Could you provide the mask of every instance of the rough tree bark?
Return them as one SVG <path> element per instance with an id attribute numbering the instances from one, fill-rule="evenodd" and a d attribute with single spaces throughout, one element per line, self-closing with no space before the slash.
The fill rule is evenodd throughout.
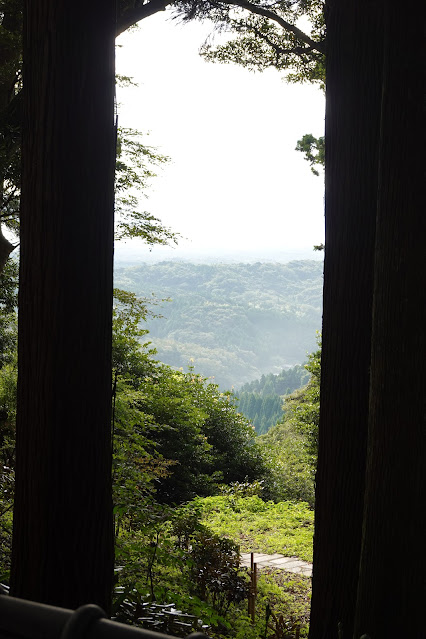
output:
<path id="1" fill-rule="evenodd" d="M 375 639 L 404 636 L 417 639 L 425 636 L 424 609 L 425 562 L 423 548 L 426 533 L 423 509 L 426 498 L 425 484 L 426 400 L 424 385 L 426 374 L 426 291 L 425 264 L 426 226 L 424 189 L 426 178 L 424 165 L 426 100 L 426 6 L 423 0 L 410 0 L 401 12 L 394 2 L 387 5 L 386 28 L 377 230 L 376 237 L 369 437 L 363 537 L 355 638 L 366 632 Z"/>
<path id="2" fill-rule="evenodd" d="M 357 587 L 362 525 L 364 483 L 367 437 L 374 241 L 375 237 L 377 174 L 381 87 L 382 28 L 378 3 L 365 0 L 335 0 L 326 6 L 327 33 L 326 104 L 326 186 L 325 204 L 326 226 L 322 347 L 321 399 L 315 521 L 313 584 L 310 633 L 310 639 L 337 639 L 339 627 L 345 639 L 352 637 Z"/>
<path id="3" fill-rule="evenodd" d="M 26 0 L 24 18 L 24 106 L 21 223 L 21 261 L 19 299 L 19 367 L 16 459 L 16 493 L 12 558 L 11 591 L 15 596 L 72 608 L 90 601 L 109 609 L 113 562 L 110 418 L 111 396 L 111 345 L 114 163 L 115 159 L 113 115 L 115 0 Z"/>

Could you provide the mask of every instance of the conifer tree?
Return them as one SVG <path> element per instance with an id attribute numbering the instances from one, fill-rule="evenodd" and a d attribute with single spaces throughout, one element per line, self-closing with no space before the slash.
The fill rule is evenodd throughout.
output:
<path id="1" fill-rule="evenodd" d="M 113 107 L 114 79 L 115 1 L 95 0 L 88 4 L 78 0 L 27 0 L 24 12 L 24 118 L 22 158 L 21 247 L 18 354 L 19 372 L 16 453 L 16 493 L 12 556 L 11 593 L 20 597 L 71 608 L 91 601 L 109 610 L 113 567 L 113 543 L 111 481 L 111 370 L 112 258 L 115 140 Z"/>

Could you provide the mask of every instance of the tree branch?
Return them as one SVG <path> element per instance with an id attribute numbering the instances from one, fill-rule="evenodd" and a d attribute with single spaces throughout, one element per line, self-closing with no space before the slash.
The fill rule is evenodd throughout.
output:
<path id="1" fill-rule="evenodd" d="M 312 49 L 324 54 L 325 54 L 325 44 L 322 42 L 317 42 L 313 40 L 307 35 L 295 26 L 289 23 L 276 13 L 268 9 L 253 4 L 246 0 L 221 0 L 226 4 L 238 6 L 245 9 L 250 12 L 267 18 L 279 24 L 284 29 L 291 32 L 300 40 L 306 44 Z"/>
<path id="2" fill-rule="evenodd" d="M 117 36 L 141 20 L 160 11 L 164 11 L 174 0 L 151 0 L 150 2 L 128 10 L 123 15 L 117 16 L 116 35 Z"/>
<path id="3" fill-rule="evenodd" d="M 295 54 L 301 56 L 306 53 L 312 52 L 312 47 L 294 47 L 289 49 L 285 49 L 281 47 L 275 43 L 265 34 L 255 27 L 251 27 L 252 32 L 258 37 L 263 40 L 274 50 L 276 54 L 280 55 L 284 55 Z"/>

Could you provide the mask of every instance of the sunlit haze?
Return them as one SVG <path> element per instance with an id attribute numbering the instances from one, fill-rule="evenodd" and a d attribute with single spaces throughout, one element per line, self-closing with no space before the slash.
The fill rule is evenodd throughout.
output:
<path id="1" fill-rule="evenodd" d="M 138 87 L 118 88 L 119 126 L 134 128 L 149 134 L 142 139 L 172 159 L 170 164 L 159 170 L 159 176 L 153 180 L 148 199 L 141 198 L 141 206 L 184 237 L 174 251 L 154 246 L 153 258 L 187 255 L 255 254 L 258 259 L 268 259 L 282 253 L 291 257 L 319 257 L 311 248 L 324 240 L 323 193 L 323 177 L 314 177 L 301 153 L 295 151 L 296 141 L 306 133 L 324 135 L 324 95 L 318 87 L 287 84 L 279 72 L 272 70 L 262 73 L 253 73 L 237 66 L 206 63 L 198 54 L 198 49 L 212 28 L 207 23 L 183 25 L 171 20 L 167 11 L 143 20 L 138 28 L 124 34 L 117 39 L 117 73 L 132 77 Z M 142 259 L 149 254 L 148 248 L 137 240 L 116 246 L 117 257 L 129 255 Z"/>

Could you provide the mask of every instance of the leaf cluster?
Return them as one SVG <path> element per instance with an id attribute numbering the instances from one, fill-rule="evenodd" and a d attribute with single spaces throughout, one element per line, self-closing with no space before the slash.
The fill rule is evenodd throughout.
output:
<path id="1" fill-rule="evenodd" d="M 266 0 L 238 1 L 216 1 L 200 2 L 196 0 L 176 3 L 174 11 L 185 20 L 199 19 L 212 21 L 216 31 L 206 41 L 201 48 L 200 53 L 207 61 L 238 64 L 250 70 L 263 71 L 268 68 L 274 68 L 285 72 L 287 80 L 293 82 L 315 82 L 323 85 L 325 76 L 324 50 L 325 34 L 323 15 L 323 1 L 317 0 L 264 2 Z M 301 20 L 308 28 L 309 32 L 303 31 L 298 26 Z M 220 36 L 221 43 L 215 45 L 214 38 L 215 34 Z"/>
<path id="2" fill-rule="evenodd" d="M 169 162 L 170 158 L 159 153 L 156 148 L 141 143 L 141 133 L 133 129 L 120 127 L 118 131 L 116 154 L 116 173 L 115 186 L 116 200 L 115 205 L 116 217 L 115 240 L 131 239 L 137 237 L 142 239 L 149 245 L 159 244 L 166 245 L 171 242 L 177 243 L 179 235 L 162 225 L 159 219 L 148 212 L 139 210 L 138 194 L 142 193 L 146 197 L 146 191 L 152 178 L 157 177 L 156 169 Z"/>
<path id="3" fill-rule="evenodd" d="M 231 603 L 238 603 L 247 597 L 248 591 L 247 577 L 240 572 L 240 557 L 239 546 L 230 539 L 214 534 L 208 528 L 204 528 L 193 537 L 190 555 L 192 563 L 191 572 L 191 580 L 195 587 L 195 593 L 202 599 L 209 602 L 219 614 L 225 615 L 229 608 Z"/>
<path id="4" fill-rule="evenodd" d="M 296 150 L 305 154 L 305 160 L 309 162 L 313 174 L 319 177 L 319 173 L 315 166 L 318 165 L 324 167 L 325 163 L 325 138 L 324 136 L 316 138 L 311 134 L 305 134 L 301 139 L 297 141 Z"/>

